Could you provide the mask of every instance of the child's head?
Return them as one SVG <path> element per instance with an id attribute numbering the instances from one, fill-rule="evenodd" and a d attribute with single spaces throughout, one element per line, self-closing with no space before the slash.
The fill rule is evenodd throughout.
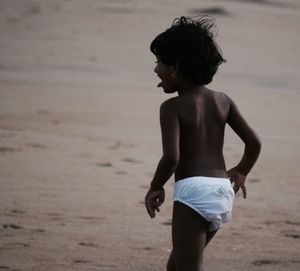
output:
<path id="1" fill-rule="evenodd" d="M 179 73 L 192 81 L 198 85 L 205 85 L 210 83 L 220 64 L 225 61 L 222 56 L 221 51 L 213 39 L 214 34 L 211 32 L 215 26 L 215 22 L 213 18 L 208 16 L 204 16 L 197 19 L 187 17 L 183 17 L 175 19 L 171 27 L 164 32 L 158 35 L 152 42 L 150 48 L 153 54 L 155 54 L 163 64 L 170 65 L 178 65 Z"/>

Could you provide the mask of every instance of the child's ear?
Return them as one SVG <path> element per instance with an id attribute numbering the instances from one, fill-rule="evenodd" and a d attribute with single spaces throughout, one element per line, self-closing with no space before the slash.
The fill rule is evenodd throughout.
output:
<path id="1" fill-rule="evenodd" d="M 177 61 L 176 64 L 171 66 L 171 73 L 173 78 L 177 78 L 177 77 L 179 74 L 179 65 Z"/>

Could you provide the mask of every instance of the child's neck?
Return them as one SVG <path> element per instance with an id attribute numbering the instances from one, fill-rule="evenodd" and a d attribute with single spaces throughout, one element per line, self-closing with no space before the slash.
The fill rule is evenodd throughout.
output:
<path id="1" fill-rule="evenodd" d="M 195 93 L 199 93 L 199 91 L 202 91 L 206 89 L 204 85 L 195 84 L 194 82 L 185 77 L 181 75 L 181 76 L 179 75 L 178 79 L 177 77 L 178 95 L 180 96 Z"/>
<path id="2" fill-rule="evenodd" d="M 205 90 L 207 90 L 207 88 L 203 85 L 199 85 L 192 84 L 188 85 L 182 86 L 178 88 L 179 90 L 177 91 L 179 96 L 187 95 L 195 93 L 194 94 L 201 92 Z"/>

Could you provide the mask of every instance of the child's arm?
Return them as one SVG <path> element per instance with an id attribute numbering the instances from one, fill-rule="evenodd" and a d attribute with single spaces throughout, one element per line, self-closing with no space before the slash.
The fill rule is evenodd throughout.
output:
<path id="1" fill-rule="evenodd" d="M 159 162 L 155 173 L 149 190 L 146 196 L 145 201 L 146 207 L 148 212 L 151 217 L 155 216 L 154 210 L 159 211 L 158 207 L 163 203 L 164 197 L 164 193 L 163 186 L 168 180 L 174 172 L 177 166 L 179 158 L 179 123 L 177 115 L 174 107 L 172 103 L 168 100 L 161 105 L 160 112 L 160 122 L 161 126 L 162 138 L 163 155 Z"/>
<path id="2" fill-rule="evenodd" d="M 151 183 L 151 189 L 155 191 L 160 190 L 163 186 L 168 180 L 174 172 L 177 166 L 179 159 L 179 135 L 180 131 L 179 126 L 179 121 L 174 107 L 172 103 L 168 100 L 161 105 L 160 112 L 160 120 L 162 137 L 162 141 L 163 155 L 158 164 L 155 174 Z"/>
<path id="3" fill-rule="evenodd" d="M 255 163 L 259 155 L 261 148 L 261 144 L 260 140 L 252 128 L 248 125 L 246 121 L 240 113 L 237 107 L 233 101 L 229 97 L 230 103 L 230 109 L 228 118 L 227 122 L 230 126 L 235 132 L 242 140 L 245 144 L 244 153 L 241 160 L 238 165 L 231 169 L 227 172 L 229 177 L 234 183 L 234 190 L 237 192 L 242 187 L 244 199 L 246 196 L 246 189 L 244 184 L 245 182 L 246 176 L 250 171 Z"/>

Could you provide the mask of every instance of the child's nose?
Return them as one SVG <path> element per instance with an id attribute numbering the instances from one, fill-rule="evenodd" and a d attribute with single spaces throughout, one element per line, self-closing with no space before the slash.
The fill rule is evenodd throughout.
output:
<path id="1" fill-rule="evenodd" d="M 155 69 L 154 67 L 154 72 L 157 73 L 158 73 L 158 65 L 156 65 Z"/>

